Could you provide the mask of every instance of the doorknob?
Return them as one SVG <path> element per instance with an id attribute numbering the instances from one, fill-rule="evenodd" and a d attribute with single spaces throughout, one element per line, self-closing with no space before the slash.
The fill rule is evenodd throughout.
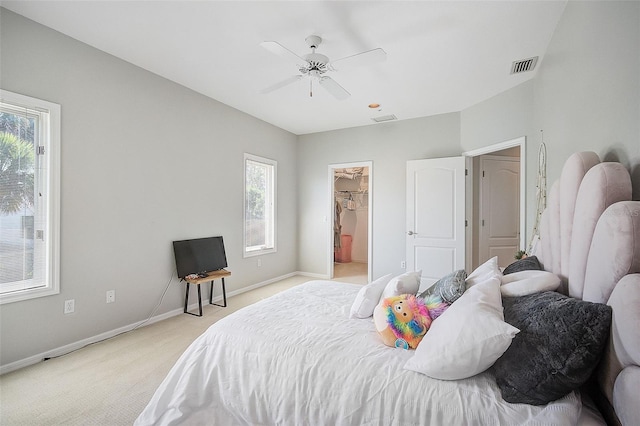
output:
<path id="1" fill-rule="evenodd" d="M 408 230 L 407 235 L 413 235 L 416 234 L 412 231 L 409 231 Z"/>

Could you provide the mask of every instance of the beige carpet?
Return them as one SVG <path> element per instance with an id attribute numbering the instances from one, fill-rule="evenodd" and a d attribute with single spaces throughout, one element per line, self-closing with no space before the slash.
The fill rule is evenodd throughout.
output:
<path id="1" fill-rule="evenodd" d="M 148 402 L 158 386 L 178 358 L 192 341 L 201 334 L 212 324 L 232 312 L 283 290 L 310 280 L 308 277 L 295 276 L 246 293 L 229 298 L 227 309 L 205 304 L 203 317 L 180 315 L 89 346 L 73 353 L 0 376 L 0 426 L 26 425 L 131 425 Z M 366 284 L 366 265 L 362 276 L 363 264 L 353 264 L 335 269 L 336 280 Z"/>

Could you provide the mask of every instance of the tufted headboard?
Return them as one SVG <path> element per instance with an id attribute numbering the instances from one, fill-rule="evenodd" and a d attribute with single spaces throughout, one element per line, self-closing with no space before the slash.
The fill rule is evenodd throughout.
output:
<path id="1" fill-rule="evenodd" d="M 631 201 L 632 187 L 629 173 L 623 165 L 613 162 L 602 162 L 594 152 L 578 152 L 569 157 L 565 164 L 559 181 L 553 184 L 549 194 L 547 209 L 543 212 L 540 223 L 540 243 L 535 253 L 546 269 L 560 276 L 563 282 L 561 291 L 572 297 L 588 301 L 608 304 L 612 307 L 613 317 L 609 341 L 602 360 L 595 374 L 595 381 L 602 397 L 598 405 L 609 424 L 635 425 L 640 417 L 640 399 L 638 389 L 640 375 L 640 201 Z"/>

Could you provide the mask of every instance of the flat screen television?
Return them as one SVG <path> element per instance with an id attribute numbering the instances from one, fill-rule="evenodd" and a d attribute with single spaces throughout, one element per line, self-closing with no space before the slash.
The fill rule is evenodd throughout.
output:
<path id="1" fill-rule="evenodd" d="M 183 278 L 188 275 L 206 273 L 228 267 L 227 262 L 224 245 L 222 236 L 173 241 L 173 245 L 178 278 Z"/>

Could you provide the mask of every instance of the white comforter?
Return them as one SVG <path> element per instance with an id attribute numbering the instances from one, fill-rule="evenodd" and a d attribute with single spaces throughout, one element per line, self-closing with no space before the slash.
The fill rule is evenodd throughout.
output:
<path id="1" fill-rule="evenodd" d="M 349 309 L 360 286 L 329 281 L 313 281 L 296 287 L 238 311 L 217 322 L 187 349 L 165 379 L 135 424 L 144 425 L 204 424 L 213 425 L 563 425 L 576 424 L 581 408 L 580 397 L 574 393 L 542 407 L 508 403 L 502 400 L 493 376 L 487 372 L 461 381 L 440 381 L 402 368 L 404 364 L 415 352 L 383 346 L 370 319 L 348 319 Z"/>

